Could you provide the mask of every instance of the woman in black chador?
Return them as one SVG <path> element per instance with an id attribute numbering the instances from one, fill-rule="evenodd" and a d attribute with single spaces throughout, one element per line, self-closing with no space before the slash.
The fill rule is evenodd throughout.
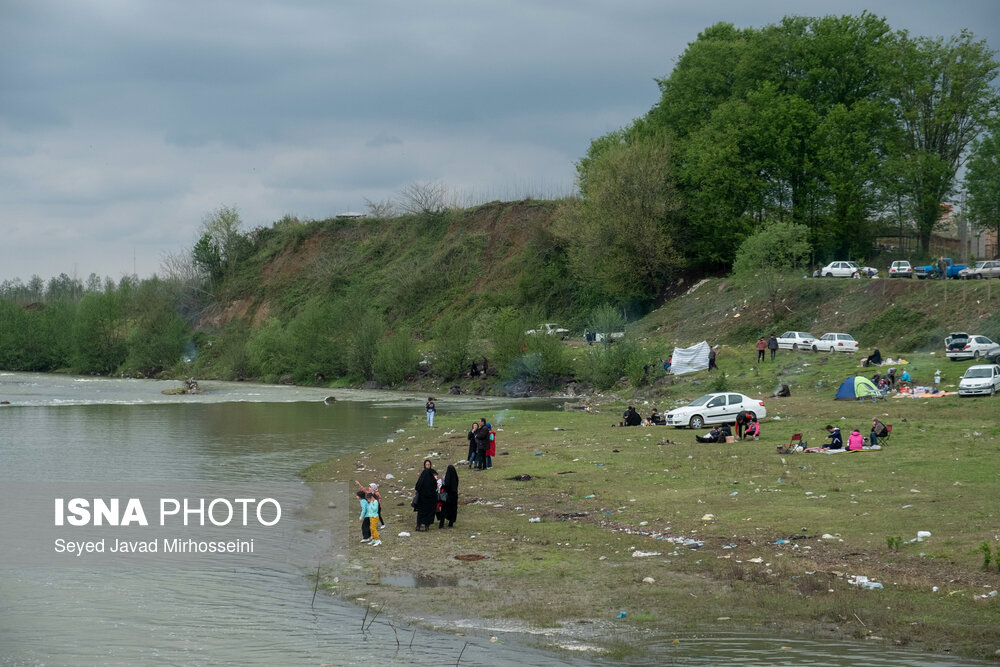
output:
<path id="1" fill-rule="evenodd" d="M 443 528 L 446 520 L 448 521 L 448 526 L 452 527 L 457 517 L 458 495 L 458 485 L 459 481 L 456 469 L 453 465 L 449 465 L 446 471 L 441 491 L 447 496 L 442 502 L 441 508 L 437 515 L 439 522 L 439 528 Z"/>
<path id="2" fill-rule="evenodd" d="M 431 466 L 429 460 L 425 460 L 424 468 L 421 472 L 415 485 L 416 494 L 414 511 L 417 512 L 416 531 L 428 530 L 430 525 L 435 519 L 435 512 L 437 504 L 437 492 L 436 473 Z"/>

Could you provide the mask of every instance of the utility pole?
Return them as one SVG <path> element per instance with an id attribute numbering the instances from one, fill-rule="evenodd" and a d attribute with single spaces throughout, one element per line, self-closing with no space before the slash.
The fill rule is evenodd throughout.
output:
<path id="1" fill-rule="evenodd" d="M 968 266 L 968 229 L 966 209 L 966 194 L 963 192 L 962 205 L 961 211 L 958 216 L 958 227 L 960 242 L 960 263 Z"/>

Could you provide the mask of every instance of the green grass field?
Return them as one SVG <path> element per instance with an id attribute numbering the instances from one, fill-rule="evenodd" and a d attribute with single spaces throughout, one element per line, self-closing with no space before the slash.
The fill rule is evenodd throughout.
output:
<path id="1" fill-rule="evenodd" d="M 357 551 L 354 559 L 367 579 L 402 571 L 473 579 L 479 585 L 422 589 L 371 587 L 348 577 L 337 586 L 343 596 L 385 600 L 396 613 L 419 617 L 421 605 L 455 609 L 460 615 L 518 620 L 536 627 L 569 627 L 582 621 L 596 623 L 612 651 L 626 650 L 612 639 L 625 631 L 667 636 L 697 630 L 772 629 L 815 636 L 874 638 L 896 645 L 913 644 L 930 651 L 990 659 L 1000 647 L 1000 599 L 986 595 L 1000 587 L 997 491 L 1000 487 L 1000 399 L 947 397 L 848 402 L 832 400 L 840 380 L 859 370 L 857 357 L 780 352 L 776 363 L 755 367 L 748 349 L 724 348 L 718 359 L 730 390 L 763 396 L 768 410 L 759 442 L 695 444 L 693 431 L 661 427 L 613 428 L 629 401 L 643 414 L 695 398 L 719 380 L 704 372 L 673 378 L 626 402 L 612 395 L 587 399 L 592 411 L 535 412 L 511 410 L 500 415 L 496 466 L 485 473 L 460 468 L 462 505 L 456 529 L 397 538 L 398 530 L 411 529 L 410 496 L 421 461 L 431 453 L 437 469 L 465 458 L 467 417 L 448 416 L 447 401 L 440 401 L 436 430 L 410 426 L 406 438 L 374 446 L 363 454 L 317 464 L 306 472 L 312 479 L 380 479 L 392 528 L 385 550 Z M 810 444 L 822 444 L 827 423 L 868 433 L 873 415 L 894 426 L 892 439 L 881 452 L 779 455 L 775 448 L 799 431 Z M 969 364 L 947 362 L 927 353 L 908 355 L 910 372 L 920 381 L 940 368 L 946 390 Z M 792 387 L 792 398 L 767 399 L 780 377 Z M 866 590 L 849 582 L 859 574 L 883 585 L 881 590 Z M 481 553 L 487 558 L 470 564 L 453 559 L 460 553 Z M 982 544 L 987 543 L 992 563 L 984 568 Z M 678 543 L 685 538 L 703 544 L 697 549 Z M 511 480 L 515 475 L 531 475 L 530 481 Z M 915 542 L 918 530 L 932 536 Z"/>

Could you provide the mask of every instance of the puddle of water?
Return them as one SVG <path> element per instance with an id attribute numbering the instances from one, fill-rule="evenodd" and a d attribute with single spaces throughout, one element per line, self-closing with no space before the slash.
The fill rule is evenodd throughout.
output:
<path id="1" fill-rule="evenodd" d="M 471 586 L 475 584 L 473 580 L 465 578 L 424 575 L 400 574 L 380 577 L 379 582 L 382 585 L 411 588 L 429 588 L 444 587 Z"/>

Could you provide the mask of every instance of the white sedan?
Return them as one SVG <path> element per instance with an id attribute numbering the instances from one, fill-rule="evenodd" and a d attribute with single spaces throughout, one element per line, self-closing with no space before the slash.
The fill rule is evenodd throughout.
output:
<path id="1" fill-rule="evenodd" d="M 813 348 L 815 351 L 838 352 L 843 352 L 854 353 L 858 351 L 859 344 L 851 335 L 843 333 L 826 333 L 814 342 Z"/>
<path id="2" fill-rule="evenodd" d="M 767 413 L 763 402 L 741 394 L 725 392 L 707 394 L 696 399 L 687 405 L 669 410 L 665 416 L 665 424 L 681 428 L 687 426 L 696 430 L 702 428 L 705 424 L 718 423 L 734 423 L 738 413 L 745 410 L 756 416 L 758 420 L 763 419 Z"/>
<path id="3" fill-rule="evenodd" d="M 962 359 L 978 359 L 984 356 L 994 348 L 997 344 L 987 337 L 980 335 L 969 335 L 964 339 L 962 338 L 963 334 L 953 334 L 945 339 L 946 347 L 946 357 L 954 361 Z"/>
<path id="4" fill-rule="evenodd" d="M 994 396 L 1000 386 L 1000 366 L 994 364 L 990 365 L 975 365 L 968 368 L 959 383 L 958 392 L 959 396 L 985 395 Z"/>
<path id="5" fill-rule="evenodd" d="M 829 264 L 820 270 L 821 277 L 842 277 L 846 278 L 859 277 L 872 277 L 877 276 L 878 270 L 872 267 L 859 266 L 856 262 L 850 261 L 837 261 Z"/>
<path id="6" fill-rule="evenodd" d="M 777 337 L 778 349 L 805 350 L 815 350 L 814 345 L 816 341 L 816 337 L 809 332 L 793 331 L 788 331 Z"/>

